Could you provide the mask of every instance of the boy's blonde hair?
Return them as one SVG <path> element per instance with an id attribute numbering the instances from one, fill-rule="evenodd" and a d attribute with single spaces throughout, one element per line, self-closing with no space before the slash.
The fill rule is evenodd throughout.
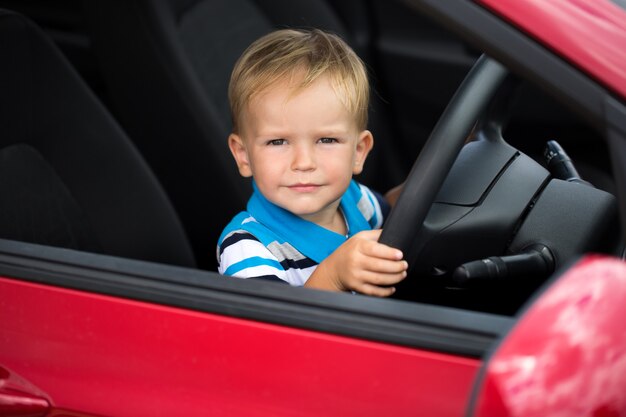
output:
<path id="1" fill-rule="evenodd" d="M 236 63 L 231 76 L 228 93 L 233 124 L 233 132 L 237 133 L 242 112 L 255 96 L 280 80 L 291 79 L 303 72 L 300 84 L 294 89 L 294 93 L 310 85 L 321 76 L 327 75 L 339 99 L 354 117 L 359 129 L 366 130 L 369 95 L 369 84 L 364 64 L 352 49 L 338 36 L 316 29 L 308 31 L 287 29 L 272 32 L 260 38 L 249 46 Z"/>

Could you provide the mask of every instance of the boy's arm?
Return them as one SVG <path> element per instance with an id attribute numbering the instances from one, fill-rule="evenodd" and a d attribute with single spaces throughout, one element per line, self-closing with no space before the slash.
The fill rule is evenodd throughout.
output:
<path id="1" fill-rule="evenodd" d="M 315 288 L 336 291 L 345 291 L 352 290 L 363 294 L 379 296 L 389 296 L 395 292 L 394 285 L 406 277 L 408 265 L 403 259 L 403 253 L 398 250 L 377 242 L 382 230 L 372 230 L 358 233 L 342 245 L 319 265 L 304 286 Z"/>
<path id="2" fill-rule="evenodd" d="M 227 275 L 240 278 L 269 280 L 288 283 L 285 272 L 279 262 L 271 252 L 253 235 L 243 230 L 237 230 L 226 238 L 218 246 L 218 272 L 223 275 Z"/>

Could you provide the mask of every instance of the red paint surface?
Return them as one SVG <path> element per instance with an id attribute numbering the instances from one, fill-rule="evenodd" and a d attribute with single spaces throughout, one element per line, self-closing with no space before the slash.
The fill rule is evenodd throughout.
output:
<path id="1" fill-rule="evenodd" d="M 548 416 L 571 417 L 591 416 L 596 417 L 626 416 L 626 263 L 617 259 L 587 258 L 575 268 L 569 271 L 534 304 L 498 349 L 488 365 L 483 394 L 478 404 L 476 416 L 522 417 L 543 417 Z"/>
<path id="2" fill-rule="evenodd" d="M 609 0 L 477 0 L 530 34 L 605 85 L 626 99 L 626 11 Z"/>
<path id="3" fill-rule="evenodd" d="M 462 415 L 479 362 L 475 360 L 238 319 L 0 278 L 0 364 L 18 373 L 45 392 L 56 409 L 111 416 L 207 416 L 373 416 Z"/>

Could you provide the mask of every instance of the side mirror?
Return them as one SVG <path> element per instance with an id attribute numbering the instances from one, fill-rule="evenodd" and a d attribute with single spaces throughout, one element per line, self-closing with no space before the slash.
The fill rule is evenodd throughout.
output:
<path id="1" fill-rule="evenodd" d="M 467 414 L 473 417 L 533 417 L 626 416 L 626 262 L 613 258 L 590 256 L 581 260 L 559 277 L 529 304 L 509 333 L 486 361 L 478 376 Z"/>
<path id="2" fill-rule="evenodd" d="M 50 403 L 45 394 L 33 385 L 18 375 L 1 366 L 0 367 L 0 417 L 18 416 L 41 417 L 47 415 L 50 409 Z"/>

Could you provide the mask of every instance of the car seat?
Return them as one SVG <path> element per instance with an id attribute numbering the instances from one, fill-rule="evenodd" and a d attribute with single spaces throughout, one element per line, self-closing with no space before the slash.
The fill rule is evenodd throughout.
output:
<path id="1" fill-rule="evenodd" d="M 0 238 L 48 245 L 177 265 L 193 267 L 195 263 L 191 249 L 178 218 L 162 188 L 145 162 L 119 126 L 54 45 L 33 22 L 18 14 L 0 9 L 0 196 Z"/>
<path id="2" fill-rule="evenodd" d="M 238 211 L 243 210 L 251 192 L 250 184 L 239 176 L 227 146 L 227 138 L 231 128 L 227 91 L 230 73 L 237 58 L 252 41 L 278 27 L 317 27 L 335 32 L 348 40 L 362 57 L 368 57 L 366 30 L 349 29 L 329 2 L 319 0 L 86 0 L 84 6 L 94 50 L 99 60 L 112 110 L 161 180 L 184 224 L 200 266 L 209 269 L 215 268 L 215 246 L 221 230 Z M 388 124 L 381 122 L 385 112 L 377 109 L 370 117 L 377 143 L 360 178 L 367 184 L 381 190 L 402 180 L 390 150 L 383 145 L 389 137 Z M 350 2 L 349 12 L 364 22 L 363 3 L 342 1 L 345 9 Z M 374 102 L 379 98 L 373 93 Z"/>

